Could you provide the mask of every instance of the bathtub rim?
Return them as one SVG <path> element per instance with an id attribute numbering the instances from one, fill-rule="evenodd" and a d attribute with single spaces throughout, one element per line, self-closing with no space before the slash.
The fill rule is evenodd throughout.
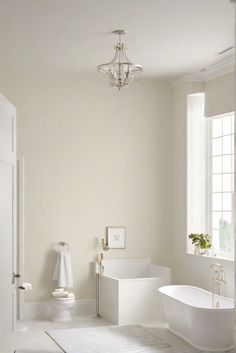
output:
<path id="1" fill-rule="evenodd" d="M 167 278 L 163 277 L 145 277 L 129 278 L 120 278 L 104 274 L 100 274 L 102 278 L 103 277 L 107 278 L 117 281 L 137 281 L 146 280 L 144 281 L 149 280 L 158 280 L 156 279 L 160 280 L 160 279 L 162 280 Z M 162 287 L 164 287 L 163 285 Z"/>
<path id="2" fill-rule="evenodd" d="M 171 287 L 185 287 L 197 289 L 208 294 L 212 295 L 212 293 L 199 287 L 187 285 L 167 285 L 160 287 L 157 291 L 163 295 L 167 296 L 168 297 L 194 309 L 205 311 L 211 311 L 218 312 L 225 311 L 234 311 L 235 308 L 234 303 L 234 299 L 229 297 L 219 296 L 217 296 L 223 299 L 230 299 L 228 300 L 232 301 L 232 308 L 213 308 L 201 307 L 190 304 L 189 304 L 166 293 L 164 293 L 162 289 L 164 288 Z"/>

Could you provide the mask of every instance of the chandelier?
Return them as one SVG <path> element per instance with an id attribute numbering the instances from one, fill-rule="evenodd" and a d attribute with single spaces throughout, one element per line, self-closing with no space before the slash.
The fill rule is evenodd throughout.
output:
<path id="1" fill-rule="evenodd" d="M 135 81 L 140 78 L 143 71 L 143 67 L 141 65 L 133 64 L 128 58 L 126 54 L 126 48 L 125 44 L 121 42 L 121 36 L 126 34 L 126 31 L 122 30 L 114 30 L 112 33 L 119 36 L 119 42 L 115 46 L 115 55 L 111 62 L 99 65 L 98 64 L 97 71 L 107 77 L 109 81 L 111 86 L 116 87 L 120 90 L 122 88 L 129 85 Z"/>

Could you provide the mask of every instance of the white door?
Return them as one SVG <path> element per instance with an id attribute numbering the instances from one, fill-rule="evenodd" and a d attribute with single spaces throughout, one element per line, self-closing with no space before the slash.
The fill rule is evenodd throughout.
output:
<path id="1" fill-rule="evenodd" d="M 15 286 L 13 283 L 13 275 L 15 263 L 15 247 L 16 221 L 16 137 L 16 112 L 14 107 L 0 94 L 0 342 L 14 329 L 15 321 Z"/>

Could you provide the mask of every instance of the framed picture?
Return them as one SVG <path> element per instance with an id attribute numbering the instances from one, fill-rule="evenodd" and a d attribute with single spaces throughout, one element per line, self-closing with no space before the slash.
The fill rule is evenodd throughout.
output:
<path id="1" fill-rule="evenodd" d="M 107 227 L 106 230 L 107 242 L 107 246 L 112 249 L 124 249 L 126 246 L 126 231 L 125 227 Z"/>

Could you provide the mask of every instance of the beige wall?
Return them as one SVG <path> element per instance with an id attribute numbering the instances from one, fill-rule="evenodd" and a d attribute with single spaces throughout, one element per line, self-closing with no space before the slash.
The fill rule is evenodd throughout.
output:
<path id="1" fill-rule="evenodd" d="M 235 106 L 235 78 L 233 73 L 227 74 L 206 82 L 205 87 L 206 100 L 205 105 L 205 115 L 208 117 L 216 116 L 217 115 L 227 113 L 233 111 Z"/>
<path id="2" fill-rule="evenodd" d="M 48 299 L 53 288 L 52 275 L 56 258 L 55 244 L 62 239 L 71 244 L 76 296 L 80 298 L 94 298 L 94 284 L 90 262 L 94 260 L 98 250 L 98 238 L 104 237 L 106 225 L 121 225 L 127 227 L 127 250 L 112 250 L 105 255 L 109 258 L 152 257 L 153 261 L 173 267 L 174 282 L 193 284 L 211 290 L 211 273 L 210 266 L 213 260 L 208 258 L 202 258 L 186 255 L 186 95 L 203 89 L 202 85 L 189 83 L 170 89 L 166 83 L 149 80 L 144 80 L 120 92 L 110 88 L 107 83 L 95 76 L 47 75 L 35 77 L 28 74 L 20 74 L 11 70 L 0 71 L 0 89 L 17 108 L 18 116 L 18 144 L 19 156 L 25 156 L 25 280 L 33 282 L 34 291 L 25 294 L 26 301 L 40 301 Z M 228 280 L 228 294 L 233 296 L 233 262 L 223 261 Z"/>
<path id="3" fill-rule="evenodd" d="M 227 279 L 227 294 L 233 297 L 234 289 L 234 262 L 220 260 L 204 257 L 197 257 L 186 253 L 187 219 L 187 199 L 186 195 L 187 175 L 187 161 L 186 140 L 187 118 L 186 114 L 187 110 L 187 95 L 193 93 L 204 91 L 206 87 L 197 83 L 185 83 L 172 89 L 172 162 L 172 173 L 173 177 L 172 182 L 172 206 L 173 214 L 171 235 L 172 233 L 173 273 L 173 278 L 175 283 L 194 285 L 204 288 L 207 290 L 212 290 L 212 273 L 211 264 L 217 261 L 222 263 L 226 271 Z"/>
<path id="4" fill-rule="evenodd" d="M 16 106 L 18 114 L 18 146 L 19 156 L 25 156 L 25 280 L 32 282 L 34 290 L 25 295 L 26 301 L 40 301 L 48 299 L 53 288 L 52 275 L 56 259 L 55 244 L 62 240 L 69 242 L 71 248 L 76 296 L 80 298 L 94 298 L 94 283 L 90 264 L 97 252 L 97 238 L 104 237 L 106 225 L 119 225 L 127 227 L 127 250 L 110 250 L 106 256 L 114 258 L 121 257 L 131 258 L 144 257 L 151 257 L 153 261 L 166 265 L 170 265 L 170 165 L 170 91 L 167 84 L 154 81 L 144 80 L 120 92 L 111 88 L 97 76 L 53 75 L 33 76 L 5 70 L 1 73 L 0 90 Z"/>

